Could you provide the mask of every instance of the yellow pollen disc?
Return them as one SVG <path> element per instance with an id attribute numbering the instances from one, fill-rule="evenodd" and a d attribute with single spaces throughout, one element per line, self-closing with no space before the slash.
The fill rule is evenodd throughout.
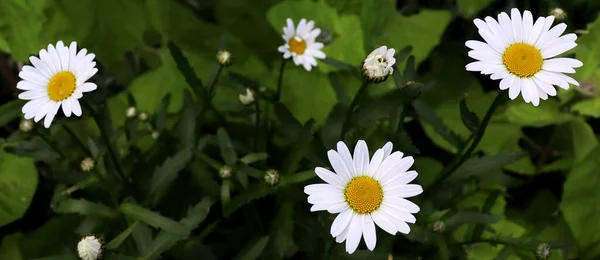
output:
<path id="1" fill-rule="evenodd" d="M 305 52 L 307 45 L 305 41 L 299 37 L 297 36 L 295 36 L 290 39 L 288 43 L 289 45 L 289 50 L 299 55 L 303 54 Z"/>
<path id="2" fill-rule="evenodd" d="M 524 78 L 532 76 L 542 69 L 543 60 L 541 52 L 533 46 L 525 43 L 516 43 L 508 47 L 505 51 L 502 58 L 503 59 L 503 63 L 509 72 L 520 77 Z"/>
<path id="3" fill-rule="evenodd" d="M 56 101 L 61 101 L 71 96 L 74 91 L 76 87 L 76 80 L 74 75 L 70 72 L 59 72 L 53 76 L 50 80 L 48 84 L 48 93 L 51 100 Z"/>
<path id="4" fill-rule="evenodd" d="M 358 213 L 363 214 L 371 213 L 379 208 L 383 199 L 383 192 L 380 183 L 373 178 L 366 176 L 361 176 L 353 179 L 349 182 L 344 191 L 346 201 L 353 210 Z"/>

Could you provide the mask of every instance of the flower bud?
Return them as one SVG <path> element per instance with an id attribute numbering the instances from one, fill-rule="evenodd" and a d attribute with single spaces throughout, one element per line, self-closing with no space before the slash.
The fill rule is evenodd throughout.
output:
<path id="1" fill-rule="evenodd" d="M 274 170 L 275 169 L 271 169 L 265 172 L 264 178 L 267 183 L 271 185 L 274 185 L 278 183 L 280 177 L 278 171 Z"/>
<path id="2" fill-rule="evenodd" d="M 88 157 L 81 161 L 80 166 L 82 171 L 87 172 L 91 171 L 94 168 L 95 164 L 94 160 L 91 158 Z"/>
<path id="3" fill-rule="evenodd" d="M 101 240 L 92 235 L 84 237 L 78 244 L 77 249 L 79 257 L 83 260 L 95 260 L 100 258 L 102 251 L 102 244 Z"/>

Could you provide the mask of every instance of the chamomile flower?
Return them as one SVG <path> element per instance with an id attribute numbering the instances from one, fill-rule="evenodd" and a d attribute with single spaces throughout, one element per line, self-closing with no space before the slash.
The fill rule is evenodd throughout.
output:
<path id="1" fill-rule="evenodd" d="M 346 251 L 351 254 L 356 250 L 362 237 L 365 241 L 368 249 L 373 250 L 376 244 L 376 225 L 393 236 L 398 232 L 407 234 L 411 231 L 408 223 L 415 223 L 416 219 L 412 214 L 419 212 L 419 206 L 406 199 L 420 194 L 423 190 L 420 185 L 408 184 L 418 176 L 417 171 L 408 171 L 414 162 L 413 158 L 409 156 L 405 157 L 401 152 L 392 152 L 392 143 L 388 142 L 383 148 L 378 149 L 370 160 L 367 145 L 362 139 L 355 146 L 353 157 L 344 142 L 338 142 L 336 151 L 332 150 L 328 151 L 328 158 L 335 172 L 319 167 L 315 169 L 316 174 L 327 183 L 319 184 L 312 184 L 305 187 L 304 191 L 308 195 L 308 202 L 313 205 L 310 211 L 321 211 L 325 210 L 333 214 L 338 214 L 331 227 L 330 232 L 339 244 L 346 241 Z"/>
<path id="2" fill-rule="evenodd" d="M 31 56 L 30 59 L 32 66 L 25 65 L 19 74 L 19 76 L 22 80 L 18 82 L 17 88 L 26 91 L 18 95 L 19 99 L 29 100 L 22 109 L 26 119 L 33 119 L 37 122 L 44 118 L 44 126 L 48 129 L 61 106 L 64 114 L 69 117 L 73 114 L 76 116 L 81 116 L 82 110 L 78 99 L 82 97 L 83 93 L 92 91 L 96 89 L 98 85 L 86 81 L 99 71 L 95 68 L 96 63 L 93 61 L 96 55 L 89 53 L 84 49 L 78 52 L 76 42 L 72 42 L 67 48 L 61 40 L 55 45 L 49 44 L 47 49 L 40 50 L 39 57 Z"/>
<path id="3" fill-rule="evenodd" d="M 284 33 L 283 38 L 285 40 L 285 44 L 279 47 L 278 51 L 282 53 L 284 58 L 287 59 L 291 57 L 296 65 L 302 65 L 308 72 L 313 67 L 317 66 L 317 62 L 315 58 L 323 59 L 327 56 L 321 50 L 325 44 L 316 41 L 316 39 L 322 31 L 318 28 L 314 28 L 314 21 L 306 21 L 306 19 L 301 19 L 296 28 L 291 19 L 287 18 L 287 26 L 283 28 Z"/>
<path id="4" fill-rule="evenodd" d="M 378 83 L 383 81 L 387 79 L 387 77 L 393 73 L 393 66 L 396 61 L 394 57 L 395 49 L 391 48 L 388 49 L 387 46 L 381 46 L 373 51 L 367 56 L 363 62 L 362 68 L 363 76 L 370 81 L 374 83 Z"/>
<path id="5" fill-rule="evenodd" d="M 575 73 L 574 69 L 584 65 L 581 61 L 571 58 L 553 58 L 575 47 L 577 36 L 573 33 L 561 36 L 567 26 L 561 23 L 551 28 L 555 16 L 540 17 L 534 22 L 531 12 L 525 11 L 522 16 L 518 9 L 512 8 L 510 18 L 507 13 L 500 13 L 497 20 L 491 17 L 486 17 L 485 20 L 475 19 L 474 22 L 485 42 L 471 40 L 466 42 L 466 46 L 472 49 L 467 55 L 478 60 L 465 66 L 468 71 L 478 71 L 494 80 L 501 80 L 498 87 L 502 90 L 508 90 L 510 99 L 515 99 L 520 93 L 526 102 L 538 107 L 540 99 L 546 100 L 550 96 L 555 96 L 557 92 L 554 85 L 564 89 L 569 89 L 569 84 L 580 86 L 577 81 L 562 73 Z"/>
<path id="6" fill-rule="evenodd" d="M 83 260 L 95 260 L 99 258 L 102 253 L 102 242 L 96 237 L 92 235 L 84 237 L 78 244 L 77 247 L 79 257 Z"/>

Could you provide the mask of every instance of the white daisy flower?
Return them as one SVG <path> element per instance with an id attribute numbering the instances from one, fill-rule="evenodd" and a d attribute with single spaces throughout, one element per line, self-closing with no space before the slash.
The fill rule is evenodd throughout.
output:
<path id="1" fill-rule="evenodd" d="M 100 240 L 94 236 L 90 235 L 85 237 L 78 243 L 77 248 L 79 257 L 83 260 L 95 260 L 99 258 L 102 252 L 102 244 Z"/>
<path id="2" fill-rule="evenodd" d="M 296 65 L 302 65 L 308 71 L 310 71 L 312 67 L 317 65 L 317 62 L 315 58 L 323 59 L 327 56 L 320 50 L 324 47 L 323 43 L 316 42 L 316 36 L 317 38 L 322 31 L 318 28 L 314 29 L 314 21 L 307 22 L 306 19 L 301 19 L 296 29 L 292 20 L 288 18 L 287 21 L 287 26 L 283 28 L 284 35 L 282 36 L 286 43 L 278 48 L 279 52 L 283 53 L 283 57 L 287 59 L 291 57 Z"/>
<path id="3" fill-rule="evenodd" d="M 483 74 L 490 75 L 493 80 L 501 80 L 499 86 L 501 90 L 509 89 L 509 98 L 514 99 L 521 93 L 525 102 L 538 106 L 540 98 L 545 100 L 550 96 L 555 96 L 557 92 L 554 85 L 568 90 L 570 84 L 580 86 L 577 81 L 562 73 L 575 73 L 574 69 L 584 65 L 581 61 L 570 58 L 552 58 L 576 47 L 577 36 L 573 33 L 560 36 L 566 29 L 566 24 L 561 23 L 551 28 L 555 16 L 539 17 L 534 24 L 531 12 L 525 11 L 522 17 L 519 9 L 513 8 L 510 17 L 504 12 L 498 15 L 498 21 L 491 17 L 486 17 L 484 21 L 476 18 L 474 22 L 485 42 L 471 40 L 466 42 L 466 46 L 472 49 L 467 55 L 478 60 L 465 66 L 468 71 L 479 71 Z"/>
<path id="4" fill-rule="evenodd" d="M 303 191 L 309 195 L 308 202 L 312 204 L 311 211 L 319 211 L 326 210 L 330 213 L 339 214 L 334 220 L 330 230 L 331 235 L 336 238 L 336 242 L 340 243 L 346 241 L 346 251 L 351 254 L 356 250 L 362 236 L 369 250 L 374 250 L 376 243 L 376 236 L 375 225 L 394 236 L 398 232 L 407 234 L 411 231 L 408 223 L 415 223 L 416 219 L 412 214 L 419 212 L 420 207 L 405 198 L 411 197 L 421 194 L 423 190 L 420 185 L 408 184 L 418 176 L 417 171 L 408 171 L 414 162 L 412 156 L 403 157 L 403 153 L 399 152 L 391 153 L 393 144 L 389 142 L 382 148 L 377 150 L 370 161 L 367 145 L 364 141 L 360 140 L 355 147 L 353 157 L 344 142 L 338 142 L 336 151 L 332 150 L 328 151 L 328 158 L 335 172 L 319 167 L 315 169 L 316 174 L 327 183 L 307 185 Z"/>
<path id="5" fill-rule="evenodd" d="M 395 49 L 391 48 L 388 49 L 387 46 L 381 46 L 369 54 L 363 62 L 362 71 L 364 77 L 373 82 L 376 83 L 384 81 L 387 77 L 393 73 L 393 66 L 396 61 L 394 57 Z"/>
<path id="6" fill-rule="evenodd" d="M 22 109 L 26 119 L 34 118 L 34 121 L 37 122 L 45 117 L 44 126 L 48 128 L 61 107 L 64 114 L 69 117 L 73 114 L 77 116 L 81 116 L 82 112 L 78 99 L 82 97 L 82 93 L 93 91 L 97 88 L 96 84 L 92 83 L 86 81 L 97 73 L 94 60 L 95 54 L 88 54 L 86 49 L 77 52 L 77 46 L 76 42 L 72 42 L 67 48 L 61 40 L 54 46 L 50 43 L 47 49 L 40 50 L 39 57 L 31 56 L 30 59 L 32 66 L 24 66 L 19 75 L 22 80 L 17 84 L 17 88 L 26 91 L 17 96 L 21 99 L 30 101 L 25 104 Z"/>

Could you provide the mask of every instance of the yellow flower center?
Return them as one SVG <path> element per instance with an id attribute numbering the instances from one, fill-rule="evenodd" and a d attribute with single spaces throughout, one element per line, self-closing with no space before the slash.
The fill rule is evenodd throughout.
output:
<path id="1" fill-rule="evenodd" d="M 76 80 L 74 75 L 70 72 L 59 72 L 53 76 L 50 80 L 48 84 L 48 93 L 51 100 L 56 101 L 61 101 L 71 96 L 74 91 L 76 87 Z"/>
<path id="2" fill-rule="evenodd" d="M 353 210 L 358 213 L 363 214 L 371 213 L 379 208 L 383 199 L 383 192 L 381 186 L 377 180 L 367 176 L 361 176 L 352 179 L 345 188 L 344 193 L 346 201 Z"/>
<path id="3" fill-rule="evenodd" d="M 503 59 L 503 63 L 509 72 L 520 77 L 524 78 L 532 76 L 541 70 L 543 62 L 542 54 L 538 49 L 531 45 L 524 43 L 516 43 L 508 47 L 505 51 L 502 58 Z"/>
<path id="4" fill-rule="evenodd" d="M 305 41 L 301 38 L 297 36 L 295 36 L 291 38 L 288 43 L 289 45 L 289 50 L 299 55 L 303 54 L 305 52 L 307 45 Z"/>

